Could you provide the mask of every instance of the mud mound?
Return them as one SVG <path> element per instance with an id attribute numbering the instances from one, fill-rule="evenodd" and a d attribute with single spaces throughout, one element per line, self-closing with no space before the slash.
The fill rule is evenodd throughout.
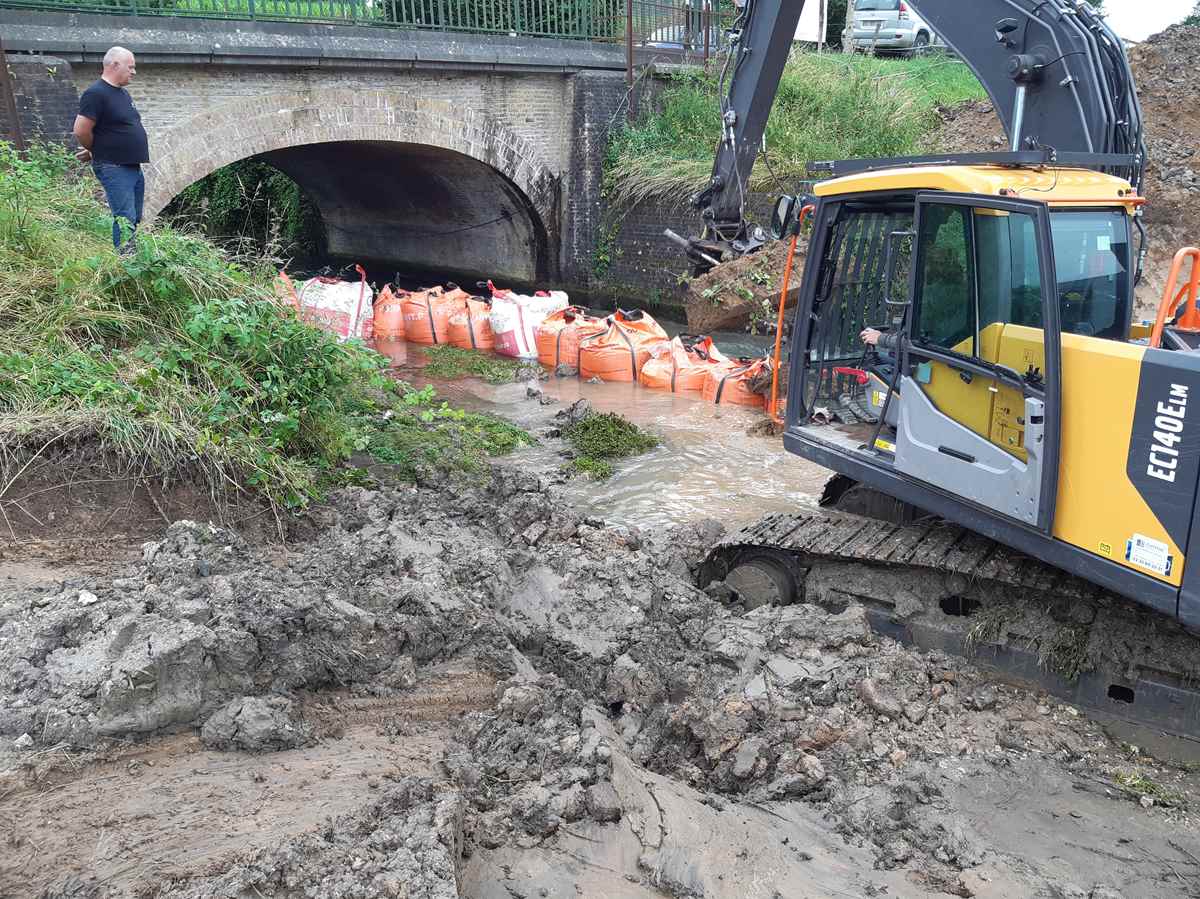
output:
<path id="1" fill-rule="evenodd" d="M 777 318 L 783 278 L 790 241 L 773 241 L 758 252 L 726 263 L 706 274 L 689 282 L 684 300 L 689 330 L 694 333 L 705 334 L 751 327 L 759 333 L 773 333 Z M 790 308 L 798 300 L 800 285 L 807 249 L 807 240 L 802 240 L 797 249 L 786 302 Z"/>
<path id="2" fill-rule="evenodd" d="M 993 684 L 966 661 L 911 651 L 871 632 L 861 604 L 732 610 L 694 587 L 690 574 L 722 528 L 707 523 L 653 535 L 579 516 L 537 475 L 499 466 L 481 481 L 338 494 L 315 541 L 277 558 L 211 525 L 180 521 L 124 570 L 11 591 L 0 601 L 0 822 L 14 851 L 0 856 L 0 893 L 91 896 L 471 896 L 709 896 L 788 895 L 803 880 L 820 895 L 1088 895 L 1097 881 L 1134 895 L 1184 896 L 1160 860 L 1192 872 L 1170 841 L 1188 829 L 1196 775 L 1167 770 L 1108 740 L 1094 723 L 1024 690 Z M 86 822 L 100 819 L 109 834 L 97 843 Z M 234 752 L 203 750 L 196 732 Z M 429 686 L 451 670 L 462 672 L 438 691 Z M 1115 845 L 1115 832 L 1145 853 Z"/>

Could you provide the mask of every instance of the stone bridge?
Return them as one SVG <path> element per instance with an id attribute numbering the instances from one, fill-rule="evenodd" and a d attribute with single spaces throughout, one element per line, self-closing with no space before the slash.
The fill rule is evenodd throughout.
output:
<path id="1" fill-rule="evenodd" d="M 79 91 L 99 76 L 102 53 L 116 43 L 137 54 L 138 74 L 130 89 L 150 137 L 152 163 L 147 169 L 146 218 L 153 218 L 186 186 L 229 163 L 257 155 L 288 174 L 311 196 L 324 220 L 331 254 L 468 277 L 486 273 L 509 282 L 587 283 L 600 212 L 600 170 L 606 130 L 626 95 L 621 47 L 575 41 L 404 31 L 383 32 L 366 27 L 123 17 L 0 9 L 0 24 L 23 110 L 45 134 L 68 133 L 74 112 L 62 91 Z"/>

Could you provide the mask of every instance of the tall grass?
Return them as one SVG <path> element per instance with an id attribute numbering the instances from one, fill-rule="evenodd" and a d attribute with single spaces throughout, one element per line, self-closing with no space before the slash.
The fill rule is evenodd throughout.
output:
<path id="1" fill-rule="evenodd" d="M 982 87 L 963 63 L 937 54 L 906 60 L 795 51 L 787 64 L 766 130 L 767 155 L 755 167 L 750 188 L 780 190 L 806 176 L 810 161 L 909 155 L 930 149 L 931 135 L 937 124 L 937 107 L 985 96 Z M 721 134 L 716 74 L 694 70 L 675 76 L 658 101 L 657 108 L 614 135 L 609 147 L 607 171 L 609 197 L 619 203 L 633 203 L 652 197 L 679 197 L 704 186 L 710 173 L 714 150 Z"/>
<path id="2" fill-rule="evenodd" d="M 303 322 L 273 295 L 274 263 L 264 258 L 230 259 L 205 239 L 165 227 L 140 233 L 135 255 L 119 259 L 112 249 L 108 211 L 95 200 L 96 182 L 61 149 L 35 148 L 22 157 L 0 142 L 0 499 L 12 482 L 11 459 L 59 440 L 93 440 L 120 459 L 141 461 L 143 470 L 201 475 L 220 498 L 252 490 L 277 505 L 299 506 L 320 494 L 331 470 L 355 451 L 384 445 L 390 430 L 403 428 L 410 447 L 420 431 L 468 430 L 481 424 L 435 404 L 431 393 L 410 390 L 383 376 L 386 360 L 356 342 L 343 344 Z M 470 451 L 447 461 L 450 467 L 470 467 L 482 453 L 505 449 L 517 438 L 490 423 L 478 433 L 467 434 Z"/>

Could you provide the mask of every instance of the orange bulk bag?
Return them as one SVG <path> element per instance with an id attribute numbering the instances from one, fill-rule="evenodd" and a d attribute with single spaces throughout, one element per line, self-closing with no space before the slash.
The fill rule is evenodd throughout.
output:
<path id="1" fill-rule="evenodd" d="M 578 370 L 580 343 L 584 337 L 600 334 L 607 326 L 604 319 L 589 315 L 580 307 L 571 306 L 553 313 L 535 327 L 535 340 L 540 363 L 553 369 L 562 364 Z"/>
<path id="2" fill-rule="evenodd" d="M 453 301 L 447 301 L 442 287 L 434 287 L 429 289 L 405 294 L 402 301 L 405 337 L 409 342 L 425 345 L 445 344 L 448 340 L 449 320 L 453 310 Z"/>
<path id="3" fill-rule="evenodd" d="M 374 333 L 377 338 L 383 340 L 394 340 L 403 339 L 405 335 L 402 300 L 404 292 L 399 295 L 393 293 L 390 285 L 385 285 L 380 292 L 374 304 Z"/>
<path id="4" fill-rule="evenodd" d="M 714 366 L 707 371 L 703 390 L 704 401 L 717 404 L 740 405 L 761 408 L 765 408 L 765 395 L 753 392 L 750 388 L 751 382 L 762 374 L 771 370 L 771 362 L 766 358 L 754 359 L 740 358 Z"/>
<path id="5" fill-rule="evenodd" d="M 299 314 L 301 306 L 295 286 L 285 272 L 281 270 L 273 286 L 275 298 L 279 305 L 289 305 Z"/>
<path id="6" fill-rule="evenodd" d="M 495 338 L 490 324 L 491 304 L 487 299 L 467 295 L 462 291 L 457 291 L 466 297 L 456 301 L 449 319 L 448 341 L 451 345 L 465 349 L 492 350 L 495 345 Z"/>
<path id="7" fill-rule="evenodd" d="M 443 294 L 447 301 L 455 302 L 471 298 L 472 295 L 452 282 L 448 282 L 443 290 Z"/>
<path id="8" fill-rule="evenodd" d="M 660 343 L 651 347 L 651 358 L 645 362 L 639 375 L 639 383 L 647 388 L 667 390 L 674 392 L 703 390 L 706 376 L 710 369 L 729 361 L 715 346 L 710 337 L 694 335 L 679 335 L 668 344 Z"/>
<path id="9" fill-rule="evenodd" d="M 604 332 L 584 338 L 581 342 L 579 357 L 579 376 L 585 380 L 597 378 L 603 381 L 637 382 L 640 369 L 650 357 L 650 347 L 669 340 L 668 335 L 650 315 L 640 310 L 629 312 L 618 310 L 607 319 L 608 325 Z"/>

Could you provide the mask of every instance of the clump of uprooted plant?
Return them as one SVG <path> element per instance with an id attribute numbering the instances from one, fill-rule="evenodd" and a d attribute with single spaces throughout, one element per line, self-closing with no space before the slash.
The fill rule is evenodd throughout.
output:
<path id="1" fill-rule="evenodd" d="M 272 286 L 276 263 L 268 258 L 231 258 L 202 237 L 165 227 L 142 229 L 134 253 L 122 259 L 113 252 L 107 210 L 95 199 L 95 182 L 62 148 L 35 148 L 22 155 L 0 142 L 0 496 L 28 454 L 62 441 L 93 440 L 116 458 L 141 460 L 159 476 L 200 475 L 217 496 L 256 495 L 278 506 L 301 506 L 321 495 L 346 458 L 358 451 L 375 452 L 414 478 L 423 467 L 473 469 L 489 454 L 504 452 L 529 439 L 521 431 L 490 418 L 449 410 L 431 395 L 385 377 L 386 360 L 357 342 L 343 343 L 298 319 L 291 308 L 276 301 Z"/>
<path id="2" fill-rule="evenodd" d="M 577 454 L 571 461 L 571 467 L 577 472 L 597 480 L 608 479 L 613 473 L 613 461 L 641 454 L 659 445 L 659 439 L 616 413 L 590 413 L 564 431 L 563 435 L 574 448 Z"/>

